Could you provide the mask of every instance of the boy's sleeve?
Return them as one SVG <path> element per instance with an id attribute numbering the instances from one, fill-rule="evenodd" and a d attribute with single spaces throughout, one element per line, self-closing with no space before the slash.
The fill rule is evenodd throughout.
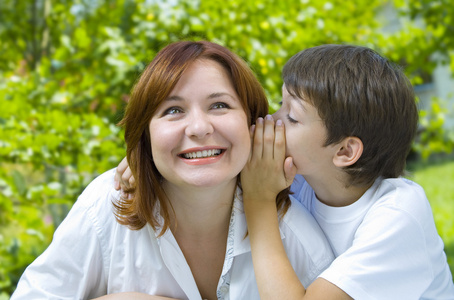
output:
<path id="1" fill-rule="evenodd" d="M 329 268 L 320 275 L 343 290 L 355 299 L 419 299 L 434 279 L 426 237 L 425 226 L 429 226 L 425 220 L 418 220 L 410 212 L 394 207 L 383 206 L 369 212 L 356 232 L 352 246 L 345 252 L 336 258 Z M 443 247 L 443 242 L 438 246 Z M 442 252 L 441 248 L 436 250 Z"/>

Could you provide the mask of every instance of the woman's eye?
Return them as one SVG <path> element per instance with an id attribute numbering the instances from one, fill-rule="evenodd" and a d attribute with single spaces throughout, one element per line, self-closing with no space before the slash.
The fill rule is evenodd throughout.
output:
<path id="1" fill-rule="evenodd" d="M 218 109 L 229 108 L 231 107 L 227 104 L 222 102 L 216 102 L 218 103 L 214 103 L 211 107 L 214 109 Z"/>
<path id="2" fill-rule="evenodd" d="M 181 113 L 184 111 L 181 108 L 177 107 L 172 107 L 165 110 L 164 115 L 168 115 L 168 114 L 172 115 Z"/>
<path id="3" fill-rule="evenodd" d="M 298 123 L 298 121 L 294 119 L 287 114 L 287 118 L 290 123 L 294 123 L 292 124 Z"/>

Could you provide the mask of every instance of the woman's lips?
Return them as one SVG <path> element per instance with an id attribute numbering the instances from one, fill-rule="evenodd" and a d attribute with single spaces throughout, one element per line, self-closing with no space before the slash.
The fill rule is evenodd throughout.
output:
<path id="1" fill-rule="evenodd" d="M 178 155 L 185 163 L 193 165 L 198 165 L 214 163 L 220 160 L 224 153 L 226 149 L 217 147 L 205 147 L 203 148 L 194 148 L 188 149 L 182 152 Z"/>

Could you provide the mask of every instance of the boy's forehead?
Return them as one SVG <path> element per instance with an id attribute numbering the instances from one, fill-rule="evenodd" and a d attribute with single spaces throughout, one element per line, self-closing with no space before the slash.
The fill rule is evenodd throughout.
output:
<path id="1" fill-rule="evenodd" d="M 290 96 L 289 98 L 292 102 L 296 104 L 304 110 L 306 111 L 307 110 L 306 105 L 312 105 L 309 103 L 307 103 L 305 99 L 300 98 L 296 95 L 293 93 L 291 94 L 286 87 L 283 83 L 282 90 L 283 97 L 287 97 Z"/>
<path id="2" fill-rule="evenodd" d="M 287 96 L 291 95 L 285 85 L 285 82 L 282 86 L 282 96 L 285 97 L 289 97 Z"/>
<path id="3" fill-rule="evenodd" d="M 283 96 L 286 95 L 290 94 L 285 84 L 285 82 L 282 86 L 282 94 Z"/>
<path id="4" fill-rule="evenodd" d="M 289 96 L 289 95 L 293 97 L 291 98 L 299 99 L 301 100 L 299 96 L 298 97 L 298 93 L 296 93 L 291 89 L 289 90 L 284 83 L 282 86 L 282 95 L 285 96 Z"/>
<path id="5" fill-rule="evenodd" d="M 282 86 L 282 94 L 290 95 L 296 98 L 299 98 L 296 93 L 292 90 L 290 91 L 285 84 L 285 82 Z"/>

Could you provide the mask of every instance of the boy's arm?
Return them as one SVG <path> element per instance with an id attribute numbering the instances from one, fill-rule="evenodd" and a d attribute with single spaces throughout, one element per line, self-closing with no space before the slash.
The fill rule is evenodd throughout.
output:
<path id="1" fill-rule="evenodd" d="M 299 280 L 286 254 L 280 235 L 278 216 L 275 200 L 278 193 L 283 189 L 290 185 L 296 172 L 296 168 L 291 158 L 285 158 L 285 136 L 284 127 L 279 120 L 274 127 L 274 120 L 268 118 L 264 120 L 258 119 L 253 134 L 253 148 L 248 162 L 241 174 L 241 180 L 243 191 L 243 199 L 253 260 L 254 269 L 261 299 L 352 299 L 338 287 L 322 278 L 317 279 L 306 289 Z"/>
<path id="2" fill-rule="evenodd" d="M 285 140 L 284 127 L 281 121 L 276 122 L 276 128 L 274 128 L 274 121 L 267 116 L 264 120 L 259 118 L 253 128 L 252 149 L 248 162 L 241 173 L 241 180 L 243 192 L 243 199 L 255 273 L 261 299 L 291 299 L 296 295 L 304 295 L 304 289 L 292 267 L 287 257 L 280 235 L 278 216 L 275 199 L 278 193 L 290 185 L 296 172 L 291 158 L 285 159 Z M 284 172 L 284 161 L 294 175 L 286 179 Z"/>

